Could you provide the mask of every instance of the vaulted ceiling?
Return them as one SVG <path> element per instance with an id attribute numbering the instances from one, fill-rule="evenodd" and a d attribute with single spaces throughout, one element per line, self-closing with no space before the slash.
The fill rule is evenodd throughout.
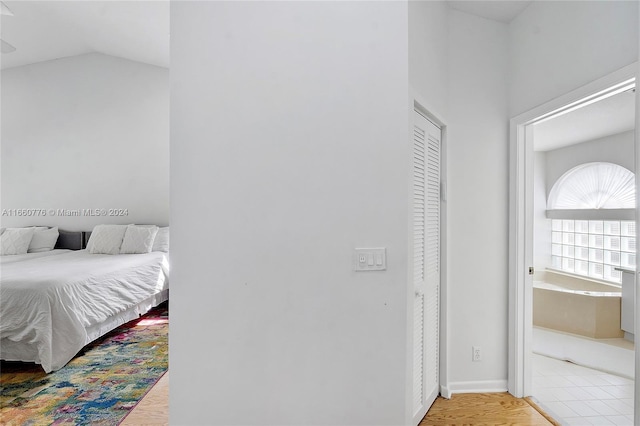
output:
<path id="1" fill-rule="evenodd" d="M 469 13 L 474 15 L 501 22 L 508 23 L 521 13 L 524 9 L 528 7 L 532 0 L 503 0 L 483 1 L 475 0 L 471 1 L 453 0 L 448 0 L 449 6 L 455 9 Z"/>
<path id="2" fill-rule="evenodd" d="M 169 67 L 169 1 L 34 1 L 16 0 L 3 2 L 12 12 L 14 16 L 2 15 L 0 33 L 2 39 L 16 48 L 15 52 L 0 55 L 2 69 L 87 53 L 97 52 L 163 67 Z"/>
<path id="3" fill-rule="evenodd" d="M 16 48 L 14 52 L 0 55 L 0 65 L 2 69 L 82 54 L 96 52 L 168 68 L 170 63 L 169 46 L 169 1 L 46 1 L 6 0 L 4 4 L 12 11 L 13 16 L 2 15 L 0 21 L 0 38 Z M 536 127 L 536 149 L 546 150 L 616 133 L 633 128 L 633 97 L 628 94 L 597 103 Z M 507 24 L 531 5 L 532 1 L 471 1 L 447 0 L 449 7 L 460 11 Z"/>
<path id="4" fill-rule="evenodd" d="M 16 51 L 0 56 L 1 68 L 7 68 L 86 53 L 97 52 L 164 67 L 169 67 L 169 1 L 117 1 L 113 0 L 91 1 L 50 1 L 4 0 L 4 4 L 13 12 L 13 16 L 1 15 L 0 38 L 15 47 Z M 472 14 L 507 23 L 520 13 L 532 1 L 470 1 L 446 0 L 450 7 Z"/>

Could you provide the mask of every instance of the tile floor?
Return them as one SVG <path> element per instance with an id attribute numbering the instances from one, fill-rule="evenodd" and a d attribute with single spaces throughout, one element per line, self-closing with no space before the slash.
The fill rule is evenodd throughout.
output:
<path id="1" fill-rule="evenodd" d="M 532 371 L 533 389 L 532 395 L 542 408 L 563 425 L 622 425 L 633 426 L 633 401 L 634 385 L 633 380 L 580 366 L 569 362 L 559 360 L 536 354 L 532 354 L 533 367 Z"/>

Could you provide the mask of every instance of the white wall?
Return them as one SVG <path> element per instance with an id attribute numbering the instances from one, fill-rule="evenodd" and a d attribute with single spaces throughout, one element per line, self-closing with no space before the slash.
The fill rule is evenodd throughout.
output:
<path id="1" fill-rule="evenodd" d="M 172 288 L 170 423 L 183 424 L 329 424 L 350 425 L 402 424 L 406 416 L 406 325 L 409 181 L 407 4 L 403 2 L 236 2 L 171 2 L 171 160 Z M 353 247 L 387 247 L 387 272 L 354 273 L 352 265 Z"/>
<path id="2" fill-rule="evenodd" d="M 551 264 L 551 220 L 546 218 L 547 194 L 547 152 L 534 152 L 534 180 L 533 185 L 534 189 L 533 200 L 533 255 L 534 269 L 537 271 L 542 271 Z"/>
<path id="3" fill-rule="evenodd" d="M 571 169 L 581 164 L 592 162 L 608 162 L 620 165 L 635 173 L 634 148 L 634 130 L 622 133 L 553 150 L 547 151 L 546 156 L 547 165 L 546 170 L 546 194 L 547 198 L 556 181 L 565 173 Z"/>
<path id="4" fill-rule="evenodd" d="M 508 118 L 635 61 L 637 52 L 637 12 L 635 3 L 535 2 L 509 26 L 451 10 L 447 20 L 447 47 L 442 58 L 410 56 L 407 70 L 407 20 L 409 52 L 425 37 L 441 41 L 438 5 L 391 3 L 210 4 L 172 3 L 172 176 L 173 276 L 181 285 L 172 291 L 172 380 L 171 411 L 172 423 L 401 424 L 407 392 L 395 368 L 406 370 L 406 253 L 406 176 L 398 176 L 406 157 L 407 102 L 396 97 L 409 86 L 443 112 L 448 124 L 448 262 L 450 379 L 453 391 L 507 388 L 507 340 Z M 350 272 L 352 247 L 372 244 L 389 248 L 390 269 L 382 275 L 361 275 Z M 437 26 L 415 30 L 417 19 L 406 10 L 434 12 L 423 20 Z M 482 345 L 484 362 L 471 363 L 471 345 Z M 429 51 L 441 52 L 437 44 L 426 44 Z"/>
<path id="5" fill-rule="evenodd" d="M 441 167 L 442 179 L 446 179 L 446 135 L 448 122 L 447 109 L 447 84 L 448 79 L 447 56 L 447 41 L 448 7 L 445 1 L 408 1 L 409 62 L 410 108 L 409 125 L 413 127 L 414 118 L 412 108 L 415 100 L 433 116 L 437 117 L 444 125 L 441 155 Z M 440 384 L 445 394 L 448 387 L 448 360 L 447 327 L 448 303 L 446 282 L 447 278 L 446 271 L 441 268 L 440 306 L 441 319 L 440 326 Z M 441 262 L 446 262 L 446 251 L 447 243 L 446 226 L 447 204 L 444 200 L 441 204 Z M 409 292 L 407 325 L 408 341 L 412 346 L 414 321 L 413 312 L 415 297 L 414 292 Z M 412 347 L 407 352 L 407 394 L 411 395 L 413 391 L 413 352 Z M 407 398 L 407 412 L 412 415 L 412 398 Z"/>
<path id="6" fill-rule="evenodd" d="M 449 119 L 448 162 L 448 246 L 447 257 L 449 304 L 448 342 L 450 381 L 451 391 L 506 388 L 507 369 L 508 217 L 508 119 L 637 60 L 638 44 L 638 2 L 534 2 L 508 26 L 451 10 L 449 18 L 447 115 Z M 484 362 L 472 363 L 471 345 L 480 345 L 484 353 Z"/>
<path id="7" fill-rule="evenodd" d="M 640 3 L 636 1 L 534 1 L 517 17 L 510 24 L 510 115 L 515 116 L 562 95 L 634 62 L 638 57 L 638 7 Z"/>
<path id="8" fill-rule="evenodd" d="M 99 54 L 89 54 L 3 70 L 1 74 L 2 84 L 1 209 L 128 209 L 128 215 L 121 217 L 55 217 L 48 214 L 43 218 L 1 216 L 2 226 L 55 225 L 68 230 L 90 230 L 98 223 L 146 223 L 169 224 L 169 73 L 166 69 Z"/>
<path id="9" fill-rule="evenodd" d="M 438 115 L 445 119 L 447 115 L 447 90 L 448 72 L 446 59 L 448 54 L 447 41 L 448 6 L 445 1 L 408 1 L 409 57 L 409 83 L 413 91 L 420 97 L 424 107 L 430 110 L 432 114 Z"/>
<path id="10" fill-rule="evenodd" d="M 447 283 L 450 303 L 448 330 L 450 385 L 452 392 L 486 389 L 506 389 L 507 369 L 507 294 L 508 154 L 507 67 L 508 40 L 506 24 L 480 18 L 451 9 L 449 19 L 448 61 L 449 77 L 448 94 L 450 122 L 448 148 L 448 193 L 447 197 L 448 221 Z M 482 346 L 483 362 L 472 362 L 472 345 Z"/>

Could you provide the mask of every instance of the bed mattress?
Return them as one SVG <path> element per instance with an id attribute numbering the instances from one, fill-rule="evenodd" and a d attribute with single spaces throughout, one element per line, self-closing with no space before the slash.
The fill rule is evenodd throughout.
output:
<path id="1" fill-rule="evenodd" d="M 2 262 L 0 282 L 0 358 L 7 360 L 31 361 L 41 364 L 46 373 L 58 369 L 69 361 L 88 343 L 97 337 L 95 330 L 107 331 L 130 317 L 133 310 L 142 304 L 150 305 L 167 298 L 169 265 L 166 253 L 154 252 L 146 254 L 114 255 L 89 254 L 85 249 Z"/>

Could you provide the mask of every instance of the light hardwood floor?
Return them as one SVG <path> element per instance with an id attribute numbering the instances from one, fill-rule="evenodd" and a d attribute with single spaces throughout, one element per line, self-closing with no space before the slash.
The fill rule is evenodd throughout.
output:
<path id="1" fill-rule="evenodd" d="M 169 373 L 167 372 L 153 387 L 138 404 L 120 424 L 122 426 L 164 426 L 169 424 Z"/>
<path id="2" fill-rule="evenodd" d="M 448 400 L 439 396 L 419 426 L 436 425 L 521 425 L 544 426 L 557 425 L 558 423 L 549 421 L 524 399 L 516 398 L 507 393 L 479 393 L 475 394 L 455 394 Z"/>
<path id="3" fill-rule="evenodd" d="M 521 425 L 542 426 L 557 425 L 557 423 L 549 421 L 525 400 L 516 398 L 507 393 L 486 393 L 484 394 L 456 394 L 449 400 L 439 397 L 435 402 L 419 426 L 442 425 Z M 120 425 L 125 426 L 164 426 L 169 424 L 168 402 L 169 398 L 169 373 L 167 372 L 132 411 Z"/>

